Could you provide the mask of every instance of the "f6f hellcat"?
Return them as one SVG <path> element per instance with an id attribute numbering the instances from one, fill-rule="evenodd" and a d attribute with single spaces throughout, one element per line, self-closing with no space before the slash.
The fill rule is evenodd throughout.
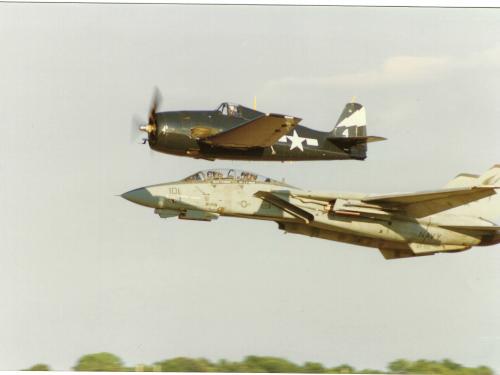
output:
<path id="1" fill-rule="evenodd" d="M 211 160 L 219 159 L 265 161 L 343 160 L 347 159 L 364 160 L 367 156 L 367 143 L 384 140 L 386 138 L 375 136 L 368 136 L 366 130 L 366 112 L 364 107 L 357 103 L 347 103 L 333 130 L 326 132 L 316 130 L 300 125 L 301 119 L 297 117 L 272 113 L 265 113 L 237 104 L 223 103 L 215 110 L 190 110 L 157 112 L 160 94 L 156 93 L 148 117 L 148 123 L 138 128 L 148 135 L 143 141 L 149 145 L 152 150 L 168 154 Z"/>

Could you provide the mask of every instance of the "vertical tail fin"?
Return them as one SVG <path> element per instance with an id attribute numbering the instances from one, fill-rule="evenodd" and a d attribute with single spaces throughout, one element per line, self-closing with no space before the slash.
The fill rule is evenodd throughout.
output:
<path id="1" fill-rule="evenodd" d="M 348 103 L 345 107 L 338 120 L 337 121 L 336 125 L 330 134 L 335 137 L 347 137 L 366 136 L 366 110 L 361 104 L 357 103 Z"/>
<path id="2" fill-rule="evenodd" d="M 500 195 L 497 189 L 497 193 L 494 195 L 477 202 L 478 204 L 476 215 L 488 220 L 491 220 L 498 223 L 498 221 L 500 218 Z M 478 185 L 500 186 L 500 164 L 496 164 L 483 174 L 477 178 Z"/>
<path id="3" fill-rule="evenodd" d="M 491 185 L 496 186 L 500 185 L 500 164 L 496 164 L 483 174 L 479 176 L 477 180 L 479 185 Z"/>
<path id="4" fill-rule="evenodd" d="M 500 217 L 500 195 L 497 190 L 497 193 L 454 209 L 454 213 L 484 219 L 490 221 L 497 222 Z M 460 174 L 452 180 L 445 186 L 448 188 L 454 188 L 470 186 L 482 186 L 486 185 L 491 186 L 500 186 L 500 163 L 492 167 L 480 176 L 468 174 Z"/>
<path id="5" fill-rule="evenodd" d="M 492 167 L 484 173 L 482 175 L 478 175 L 466 173 L 462 173 L 458 174 L 455 178 L 449 181 L 445 186 L 447 188 L 453 188 L 470 186 L 487 185 L 491 185 L 496 186 L 500 185 L 500 163 Z"/>
<path id="6" fill-rule="evenodd" d="M 362 160 L 366 158 L 367 147 L 367 143 L 370 142 L 385 140 L 385 138 L 373 136 L 367 136 L 366 123 L 366 110 L 360 103 L 347 103 L 337 122 L 335 127 L 329 134 L 328 139 L 339 147 L 341 148 L 353 158 Z"/>
<path id="7" fill-rule="evenodd" d="M 444 187 L 447 188 L 455 188 L 471 186 L 476 186 L 479 175 L 472 174 L 466 173 L 461 173 L 447 183 Z"/>

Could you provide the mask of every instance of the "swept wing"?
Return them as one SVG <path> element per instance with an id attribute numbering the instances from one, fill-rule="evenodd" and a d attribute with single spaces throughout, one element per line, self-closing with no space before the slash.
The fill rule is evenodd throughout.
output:
<path id="1" fill-rule="evenodd" d="M 381 203 L 408 204 L 455 197 L 460 196 L 474 198 L 473 200 L 480 199 L 475 196 L 485 194 L 490 195 L 494 193 L 494 189 L 499 188 L 494 186 L 472 186 L 472 187 L 444 189 L 413 193 L 401 193 L 374 196 L 370 196 L 362 200 L 365 202 Z"/>
<path id="2" fill-rule="evenodd" d="M 295 193 L 294 196 L 300 199 L 312 199 L 327 202 L 337 202 L 336 207 L 344 209 L 353 212 L 366 213 L 373 210 L 373 214 L 390 214 L 398 212 L 418 218 L 423 217 L 466 204 L 495 194 L 495 189 L 499 189 L 499 186 L 494 186 L 482 185 L 480 186 L 468 186 L 464 187 L 412 193 L 401 193 L 369 196 L 353 195 L 351 197 L 334 193 L 311 193 L 307 192 L 299 193 Z"/>
<path id="3" fill-rule="evenodd" d="M 407 214 L 418 218 L 430 215 L 469 203 L 489 196 L 495 194 L 495 189 L 500 188 L 497 186 L 477 186 L 438 190 L 425 192 L 414 193 L 394 194 L 370 196 L 362 200 L 366 203 L 392 207 L 397 206 L 401 206 Z"/>

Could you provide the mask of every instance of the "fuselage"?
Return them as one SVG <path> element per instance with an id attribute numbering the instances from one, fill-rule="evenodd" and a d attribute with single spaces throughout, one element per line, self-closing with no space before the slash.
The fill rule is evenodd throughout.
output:
<path id="1" fill-rule="evenodd" d="M 245 111 L 245 117 L 226 116 L 218 111 L 186 111 L 164 112 L 156 114 L 156 132 L 149 134 L 148 143 L 153 150 L 164 153 L 212 160 L 217 159 L 277 161 L 328 160 L 337 160 L 348 159 L 365 160 L 366 152 L 344 149 L 328 140 L 330 133 L 319 131 L 303 126 L 298 125 L 271 147 L 259 147 L 243 149 L 212 146 L 200 141 L 204 136 L 219 133 L 231 129 L 262 115 L 262 113 L 242 107 Z"/>

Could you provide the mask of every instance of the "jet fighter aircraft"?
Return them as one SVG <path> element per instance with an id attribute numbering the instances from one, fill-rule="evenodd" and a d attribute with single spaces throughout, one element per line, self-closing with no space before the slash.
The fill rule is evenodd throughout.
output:
<path id="1" fill-rule="evenodd" d="M 156 112 L 159 102 L 159 94 L 156 93 L 149 114 L 149 121 L 147 125 L 140 126 L 139 130 L 146 132 L 148 136 L 143 141 L 148 143 L 151 149 L 159 152 L 176 155 L 211 160 L 219 159 L 283 161 L 353 159 L 364 160 L 367 155 L 367 143 L 384 140 L 385 138 L 366 135 L 366 115 L 364 107 L 357 103 L 347 103 L 333 130 L 329 132 L 317 131 L 304 126 L 299 126 L 300 118 L 278 114 L 262 112 L 236 104 L 222 103 L 216 110 Z"/>
<path id="2" fill-rule="evenodd" d="M 199 172 L 180 181 L 144 187 L 124 193 L 122 197 L 137 204 L 152 208 L 162 218 L 176 217 L 180 219 L 210 221 L 222 216 L 267 220 L 276 222 L 282 231 L 364 246 L 378 248 L 386 259 L 413 257 L 445 252 L 451 253 L 469 249 L 473 246 L 485 246 L 500 243 L 500 226 L 491 221 L 500 217 L 500 197 L 495 190 L 500 188 L 500 165 L 496 165 L 482 175 L 460 174 L 440 190 L 402 194 L 374 195 L 312 191 L 305 191 L 275 180 L 248 172 L 233 170 L 212 170 Z"/>

